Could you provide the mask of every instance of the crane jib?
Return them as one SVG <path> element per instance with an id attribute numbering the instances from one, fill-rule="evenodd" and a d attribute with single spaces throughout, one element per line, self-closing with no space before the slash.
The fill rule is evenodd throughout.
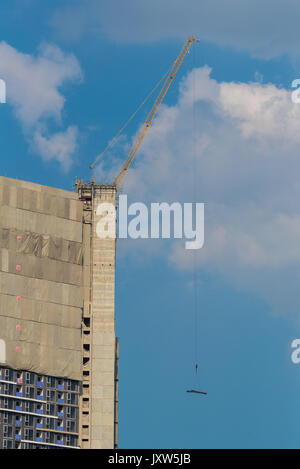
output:
<path id="1" fill-rule="evenodd" d="M 158 111 L 167 93 L 169 88 L 177 73 L 189 49 L 196 38 L 193 36 L 188 38 L 176 60 L 175 60 L 171 69 L 148 115 L 145 122 L 141 128 L 117 176 L 114 181 L 114 185 L 118 189 L 135 156 Z"/>

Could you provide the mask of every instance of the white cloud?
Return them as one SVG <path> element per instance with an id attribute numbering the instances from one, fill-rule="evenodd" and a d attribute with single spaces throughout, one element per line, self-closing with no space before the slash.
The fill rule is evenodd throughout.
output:
<path id="1" fill-rule="evenodd" d="M 0 42 L 0 76 L 5 80 L 7 88 L 7 103 L 13 106 L 18 119 L 26 136 L 29 140 L 32 147 L 39 151 L 41 156 L 47 159 L 56 159 L 66 167 L 71 161 L 72 153 L 75 149 L 74 140 L 75 134 L 73 126 L 64 134 L 60 132 L 49 137 L 48 141 L 51 147 L 60 146 L 60 150 L 57 154 L 48 149 L 40 132 L 41 127 L 46 127 L 47 122 L 51 120 L 61 127 L 62 111 L 66 100 L 60 91 L 60 87 L 67 81 L 77 81 L 81 79 L 81 70 L 77 60 L 72 54 L 65 54 L 56 46 L 45 44 L 40 47 L 37 55 L 31 55 L 20 52 L 5 42 Z M 64 150 L 62 150 L 62 138 L 64 142 Z M 71 139 L 67 145 L 67 139 Z"/>
<path id="2" fill-rule="evenodd" d="M 268 302 L 275 311 L 288 312 L 300 308 L 299 294 L 300 232 L 300 211 L 299 207 L 300 191 L 299 175 L 300 171 L 299 144 L 300 105 L 292 104 L 290 92 L 270 84 L 264 85 L 256 83 L 218 83 L 210 77 L 210 69 L 206 67 L 192 71 L 181 85 L 177 105 L 171 107 L 164 105 L 144 141 L 133 168 L 128 171 L 123 188 L 130 194 L 133 201 L 197 201 L 206 203 L 206 223 L 205 246 L 197 254 L 198 269 L 220 274 L 229 281 L 240 287 L 252 290 Z M 156 249 L 180 269 L 192 269 L 194 253 L 186 251 L 183 242 L 172 243 L 170 250 L 167 242 L 151 244 L 150 252 L 154 255 Z"/>
<path id="3" fill-rule="evenodd" d="M 76 126 L 69 126 L 65 132 L 58 132 L 54 134 L 49 137 L 43 135 L 40 130 L 37 130 L 34 135 L 33 143 L 34 147 L 39 153 L 46 161 L 53 159 L 56 159 L 62 166 L 65 170 L 69 169 L 72 162 L 71 156 L 75 151 L 77 147 L 77 136 L 78 132 Z"/>
<path id="4" fill-rule="evenodd" d="M 246 49 L 256 56 L 263 57 L 271 57 L 283 54 L 299 55 L 298 46 L 300 35 L 298 24 L 298 19 L 300 15 L 300 3 L 296 0 L 243 0 L 184 0 L 154 0 L 150 2 L 145 0 L 112 0 L 108 1 L 90 0 L 81 1 L 71 6 L 60 8 L 56 11 L 52 22 L 61 36 L 67 39 L 75 40 L 87 33 L 103 34 L 115 42 L 126 43 L 154 42 L 163 39 L 178 39 L 182 40 L 189 35 L 194 34 L 201 39 L 214 42 L 222 46 L 228 46 L 238 49 Z"/>

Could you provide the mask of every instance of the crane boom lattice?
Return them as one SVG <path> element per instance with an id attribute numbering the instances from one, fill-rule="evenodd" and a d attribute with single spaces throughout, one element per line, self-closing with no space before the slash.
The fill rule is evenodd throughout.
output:
<path id="1" fill-rule="evenodd" d="M 169 88 L 182 64 L 182 63 L 192 44 L 195 40 L 194 36 L 188 38 L 183 47 L 179 55 L 175 61 L 155 101 L 155 102 L 150 111 L 136 138 L 132 147 L 117 176 L 114 181 L 114 185 L 118 189 L 135 156 L 157 113 L 159 108 L 163 101 L 167 93 Z"/>

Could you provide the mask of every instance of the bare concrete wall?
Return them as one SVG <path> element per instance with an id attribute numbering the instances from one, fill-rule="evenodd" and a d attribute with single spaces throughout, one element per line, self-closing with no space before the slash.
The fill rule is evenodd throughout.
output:
<path id="1" fill-rule="evenodd" d="M 81 322 L 83 302 L 82 283 L 82 204 L 75 193 L 47 187 L 22 181 L 0 177 L 0 338 L 6 342 L 6 365 L 16 369 L 22 369 L 51 375 L 81 380 Z"/>
<path id="2" fill-rule="evenodd" d="M 95 193 L 93 204 L 93 265 L 92 294 L 92 312 L 93 316 L 92 331 L 92 387 L 91 391 L 92 405 L 92 417 L 91 448 L 114 448 L 115 412 L 114 404 L 115 396 L 115 352 L 116 348 L 115 337 L 115 271 L 116 249 L 116 239 L 100 239 L 96 234 L 97 222 L 101 219 L 97 214 L 97 208 L 100 204 L 109 202 L 116 206 L 116 191 L 108 188 Z"/>
<path id="3" fill-rule="evenodd" d="M 81 380 L 83 390 L 80 407 L 80 444 L 82 448 L 115 448 L 117 436 L 117 365 L 118 349 L 115 336 L 115 279 L 116 239 L 99 239 L 96 230 L 98 219 L 97 206 L 105 202 L 116 203 L 116 192 L 114 187 L 87 185 L 87 198 L 81 197 L 76 193 L 54 189 L 22 181 L 0 177 L 0 341 L 5 340 L 6 350 L 0 355 L 7 365 L 15 369 L 23 369 L 40 373 Z"/>
<path id="4" fill-rule="evenodd" d="M 85 202 L 84 217 L 85 221 L 84 236 L 84 316 L 85 325 L 83 330 L 88 334 L 83 336 L 83 355 L 85 362 L 83 368 L 83 393 L 81 405 L 81 434 L 82 448 L 102 449 L 107 448 L 114 448 L 116 441 L 116 428 L 115 424 L 116 414 L 116 371 L 115 305 L 115 279 L 116 239 L 102 239 L 97 236 L 97 224 L 100 218 L 97 214 L 98 205 L 109 202 L 115 207 L 116 201 L 116 191 L 114 187 L 91 185 L 84 186 L 80 193 Z"/>

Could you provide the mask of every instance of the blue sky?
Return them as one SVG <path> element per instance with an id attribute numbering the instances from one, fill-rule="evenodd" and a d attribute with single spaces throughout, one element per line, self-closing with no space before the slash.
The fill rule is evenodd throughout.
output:
<path id="1" fill-rule="evenodd" d="M 291 0 L 274 2 L 227 1 L 203 1 L 158 0 L 64 1 L 54 1 L 48 5 L 38 0 L 3 0 L 1 6 L 0 75 L 7 82 L 7 103 L 0 106 L 1 175 L 71 190 L 75 176 L 90 179 L 89 166 L 168 68 L 179 52 L 188 34 L 196 33 L 200 41 L 185 61 L 123 187 L 131 201 L 206 202 L 206 246 L 196 255 L 198 308 L 197 323 L 199 373 L 195 378 L 193 256 L 183 250 L 181 242 L 120 240 L 118 247 L 116 310 L 120 340 L 120 448 L 299 448 L 297 425 L 299 418 L 300 365 L 292 365 L 290 344 L 300 333 L 298 288 L 300 253 L 298 242 L 300 230 L 299 197 L 299 128 L 300 110 L 290 99 L 291 83 L 300 73 L 297 47 L 299 7 Z M 142 121 L 143 113 L 132 124 L 118 146 L 94 171 L 98 180 L 110 180 L 125 158 L 126 150 Z M 205 399 L 185 393 L 192 387 L 202 388 L 209 393 Z M 196 157 L 191 149 L 196 140 Z"/>

